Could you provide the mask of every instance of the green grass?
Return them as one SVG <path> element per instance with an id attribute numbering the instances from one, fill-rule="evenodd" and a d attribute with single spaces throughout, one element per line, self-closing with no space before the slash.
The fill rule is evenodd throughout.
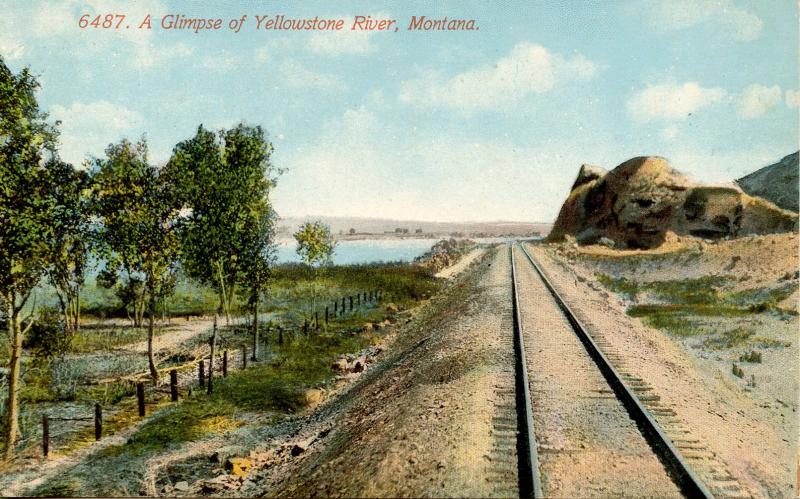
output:
<path id="1" fill-rule="evenodd" d="M 635 298 L 639 291 L 639 287 L 637 283 L 625 278 L 614 278 L 602 273 L 597 273 L 596 276 L 599 282 L 604 286 L 611 291 L 625 295 L 629 299 Z"/>
<path id="2" fill-rule="evenodd" d="M 142 341 L 147 340 L 147 328 L 119 327 L 106 328 L 101 326 L 92 325 L 90 326 L 85 326 L 79 331 L 75 333 L 70 344 L 70 351 L 77 353 L 84 353 L 93 352 L 99 350 L 107 350 Z M 165 332 L 162 327 L 156 330 L 156 335 Z"/>
<path id="3" fill-rule="evenodd" d="M 126 455 L 141 455 L 147 452 L 188 441 L 196 440 L 213 433 L 220 433 L 237 428 L 242 423 L 236 417 L 243 412 L 274 412 L 279 413 L 296 412 L 304 406 L 304 389 L 323 385 L 336 375 L 331 368 L 333 361 L 343 354 L 358 351 L 369 345 L 372 337 L 366 334 L 352 335 L 319 335 L 288 342 L 281 347 L 275 346 L 277 357 L 273 361 L 230 374 L 227 378 L 215 378 L 213 395 L 200 393 L 164 410 L 146 423 L 129 440 L 126 445 L 113 447 L 104 451 L 107 457 Z"/>
<path id="4" fill-rule="evenodd" d="M 645 317 L 655 315 L 686 316 L 725 317 L 738 317 L 748 315 L 752 313 L 750 310 L 725 304 L 710 304 L 705 303 L 701 304 L 649 304 L 635 305 L 628 308 L 628 315 L 635 317 Z"/>
<path id="5" fill-rule="evenodd" d="M 740 328 L 736 328 L 726 331 L 719 335 L 712 336 L 704 340 L 703 345 L 708 348 L 715 349 L 728 349 L 741 346 L 748 344 L 750 340 L 754 335 L 754 331 L 750 329 Z"/>
<path id="6" fill-rule="evenodd" d="M 723 276 L 707 276 L 691 279 L 659 281 L 640 283 L 624 278 L 614 278 L 598 272 L 597 278 L 607 289 L 625 295 L 630 299 L 640 298 L 642 294 L 646 294 L 649 303 L 630 306 L 626 312 L 631 316 L 641 318 L 649 326 L 682 336 L 691 336 L 703 334 L 707 331 L 701 326 L 705 319 L 732 318 L 777 311 L 782 314 L 791 313 L 778 309 L 777 304 L 790 295 L 796 289 L 796 285 L 789 283 L 773 288 L 756 288 L 744 290 L 733 290 L 736 283 L 735 278 Z M 717 336 L 706 339 L 705 345 L 712 348 L 729 348 L 740 344 L 752 335 L 751 333 L 742 338 L 729 331 L 721 336 Z"/>

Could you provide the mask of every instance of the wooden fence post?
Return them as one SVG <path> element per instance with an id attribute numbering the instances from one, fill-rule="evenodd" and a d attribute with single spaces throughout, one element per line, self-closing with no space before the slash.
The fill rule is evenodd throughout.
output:
<path id="1" fill-rule="evenodd" d="M 213 381 L 214 361 L 216 345 L 217 335 L 217 316 L 215 313 L 214 317 L 212 329 L 212 336 L 210 339 L 210 353 L 208 375 L 207 394 L 212 394 L 213 390 Z"/>
<path id="2" fill-rule="evenodd" d="M 178 389 L 177 374 L 177 370 L 173 369 L 170 372 L 170 385 L 171 401 L 174 402 L 178 401 Z"/>
<path id="3" fill-rule="evenodd" d="M 102 436 L 102 410 L 100 404 L 96 402 L 95 407 L 94 421 L 95 439 L 96 441 L 100 441 Z"/>
<path id="4" fill-rule="evenodd" d="M 42 445 L 43 453 L 44 457 L 47 457 L 49 453 L 49 420 L 47 415 L 42 415 Z"/>
<path id="5" fill-rule="evenodd" d="M 357 305 L 360 306 L 361 304 L 361 292 L 360 292 L 356 294 L 357 298 Z"/>
<path id="6" fill-rule="evenodd" d="M 334 308 L 333 312 L 334 314 L 334 318 L 338 313 L 338 300 L 335 300 L 334 303 Z"/>
<path id="7" fill-rule="evenodd" d="M 138 413 L 139 417 L 145 417 L 145 408 L 144 387 L 144 383 L 140 382 L 136 384 L 137 399 L 138 409 Z"/>
<path id="8" fill-rule="evenodd" d="M 350 310 L 352 313 L 353 309 L 353 296 L 349 296 L 349 300 Z"/>
<path id="9" fill-rule="evenodd" d="M 228 365 L 228 351 L 227 349 L 223 351 L 222 368 L 222 373 L 223 377 L 227 377 Z"/>
<path id="10" fill-rule="evenodd" d="M 282 326 L 279 326 L 278 330 L 279 336 L 278 340 L 278 344 L 282 346 L 283 344 L 283 330 Z"/>
<path id="11" fill-rule="evenodd" d="M 329 309 L 327 305 L 325 308 L 325 321 L 326 327 L 329 321 Z"/>
<path id="12" fill-rule="evenodd" d="M 315 311 L 315 330 L 319 331 L 318 330 L 320 329 L 319 316 L 319 312 L 317 311 Z"/>
<path id="13" fill-rule="evenodd" d="M 205 364 L 203 359 L 201 359 L 199 363 L 199 386 L 201 387 L 205 387 Z"/>
<path id="14" fill-rule="evenodd" d="M 247 347 L 248 346 L 244 345 L 242 347 L 242 353 L 243 369 L 246 369 L 247 367 Z"/>

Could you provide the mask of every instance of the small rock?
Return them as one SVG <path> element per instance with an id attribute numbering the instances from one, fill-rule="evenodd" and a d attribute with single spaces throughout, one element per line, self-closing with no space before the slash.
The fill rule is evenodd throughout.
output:
<path id="1" fill-rule="evenodd" d="M 184 492 L 189 490 L 189 485 L 187 481 L 180 481 L 175 484 L 174 486 L 174 490 Z"/>
<path id="2" fill-rule="evenodd" d="M 292 446 L 291 453 L 291 455 L 294 457 L 298 456 L 304 452 L 306 451 L 305 447 L 297 443 Z"/>
<path id="3" fill-rule="evenodd" d="M 252 468 L 252 460 L 245 458 L 229 458 L 226 464 L 226 467 L 230 472 L 233 475 L 240 477 L 246 476 L 248 469 Z"/>
<path id="4" fill-rule="evenodd" d="M 316 407 L 322 400 L 323 395 L 323 391 L 319 389 L 307 389 L 304 393 L 304 402 L 307 407 Z"/>
<path id="5" fill-rule="evenodd" d="M 373 330 L 373 324 L 368 322 L 362 326 L 362 330 L 365 332 L 368 332 Z"/>
<path id="6" fill-rule="evenodd" d="M 349 365 L 347 360 L 343 358 L 341 358 L 337 360 L 331 365 L 331 368 L 335 371 L 342 372 L 346 372 L 348 369 Z"/>
<path id="7" fill-rule="evenodd" d="M 385 308 L 386 312 L 393 314 L 399 312 L 399 307 L 393 303 L 388 303 Z"/>
<path id="8" fill-rule="evenodd" d="M 363 372 L 365 366 L 366 360 L 362 357 L 355 361 L 354 365 L 352 369 L 352 372 L 357 373 Z"/>

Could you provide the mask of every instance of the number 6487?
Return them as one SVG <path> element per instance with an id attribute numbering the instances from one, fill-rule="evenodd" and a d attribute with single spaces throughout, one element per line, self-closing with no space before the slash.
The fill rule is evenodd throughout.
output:
<path id="1" fill-rule="evenodd" d="M 89 27 L 108 29 L 120 29 L 121 25 L 125 19 L 125 15 L 119 14 L 114 14 L 98 15 L 92 18 L 91 14 L 85 14 L 79 18 L 78 24 L 79 28 L 83 29 Z"/>

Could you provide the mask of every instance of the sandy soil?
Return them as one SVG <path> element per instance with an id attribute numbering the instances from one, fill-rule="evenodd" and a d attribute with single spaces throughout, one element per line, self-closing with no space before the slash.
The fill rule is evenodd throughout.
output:
<path id="1" fill-rule="evenodd" d="M 333 403 L 320 416 L 320 425 L 331 429 L 297 459 L 275 468 L 263 470 L 253 478 L 255 487 L 239 491 L 240 495 L 299 496 L 442 496 L 503 497 L 517 494 L 516 462 L 513 431 L 510 437 L 505 427 L 513 422 L 513 354 L 510 323 L 510 279 L 507 253 L 496 252 L 474 266 L 478 269 L 457 285 L 408 331 L 398 338 L 391 355 Z M 512 388 L 510 398 L 502 389 Z"/>
<path id="2" fill-rule="evenodd" d="M 157 335 L 154 339 L 154 351 L 161 353 L 173 350 L 204 332 L 210 331 L 213 324 L 213 319 L 205 317 L 199 320 L 183 321 L 175 319 L 172 324 L 165 326 L 172 329 L 169 333 Z M 143 353 L 147 351 L 147 341 L 146 340 L 123 347 L 126 349 L 138 353 Z M 224 325 L 224 319 L 218 323 Z M 236 319 L 232 322 L 236 324 Z"/>
<path id="3" fill-rule="evenodd" d="M 436 274 L 436 277 L 450 279 L 454 278 L 465 270 L 475 261 L 485 253 L 486 248 L 475 248 L 467 254 L 462 257 L 458 262 L 442 270 Z"/>
<path id="4" fill-rule="evenodd" d="M 680 260 L 648 259 L 646 265 L 639 259 L 628 261 L 618 255 L 592 260 L 593 266 L 577 254 L 591 251 L 531 245 L 532 251 L 565 299 L 596 338 L 603 342 L 603 350 L 615 356 L 615 364 L 647 386 L 651 393 L 659 398 L 661 408 L 654 414 L 672 439 L 680 438 L 691 445 L 681 451 L 709 486 L 719 486 L 719 494 L 738 495 L 738 487 L 753 497 L 793 497 L 796 490 L 797 422 L 796 395 L 789 402 L 777 403 L 773 394 L 745 390 L 744 383 L 731 375 L 729 361 L 724 362 L 727 370 L 721 369 L 681 342 L 626 315 L 626 301 L 608 292 L 595 282 L 594 275 L 598 268 L 612 276 L 631 276 L 644 274 L 654 280 L 720 274 L 737 254 L 741 265 L 754 274 L 750 279 L 765 283 L 787 272 L 786 262 L 764 257 L 763 250 L 748 255 L 745 248 L 771 248 L 775 253 L 796 243 L 796 236 L 772 236 L 746 239 L 740 247 L 736 241 L 704 246 L 704 252 L 695 255 L 685 250 L 668 257 Z M 774 376 L 789 378 L 786 383 L 796 383 L 796 352 L 793 362 L 769 364 Z M 795 316 L 792 333 L 797 344 L 797 320 Z M 789 262 L 796 261 L 789 250 L 785 250 Z M 731 485 L 729 476 L 737 482 Z"/>
<path id="5" fill-rule="evenodd" d="M 585 350 L 553 298 L 522 252 L 516 249 L 515 256 L 522 328 L 528 362 L 535 430 L 543 492 L 546 497 L 593 497 L 630 496 L 681 497 L 679 491 L 625 409 Z"/>

